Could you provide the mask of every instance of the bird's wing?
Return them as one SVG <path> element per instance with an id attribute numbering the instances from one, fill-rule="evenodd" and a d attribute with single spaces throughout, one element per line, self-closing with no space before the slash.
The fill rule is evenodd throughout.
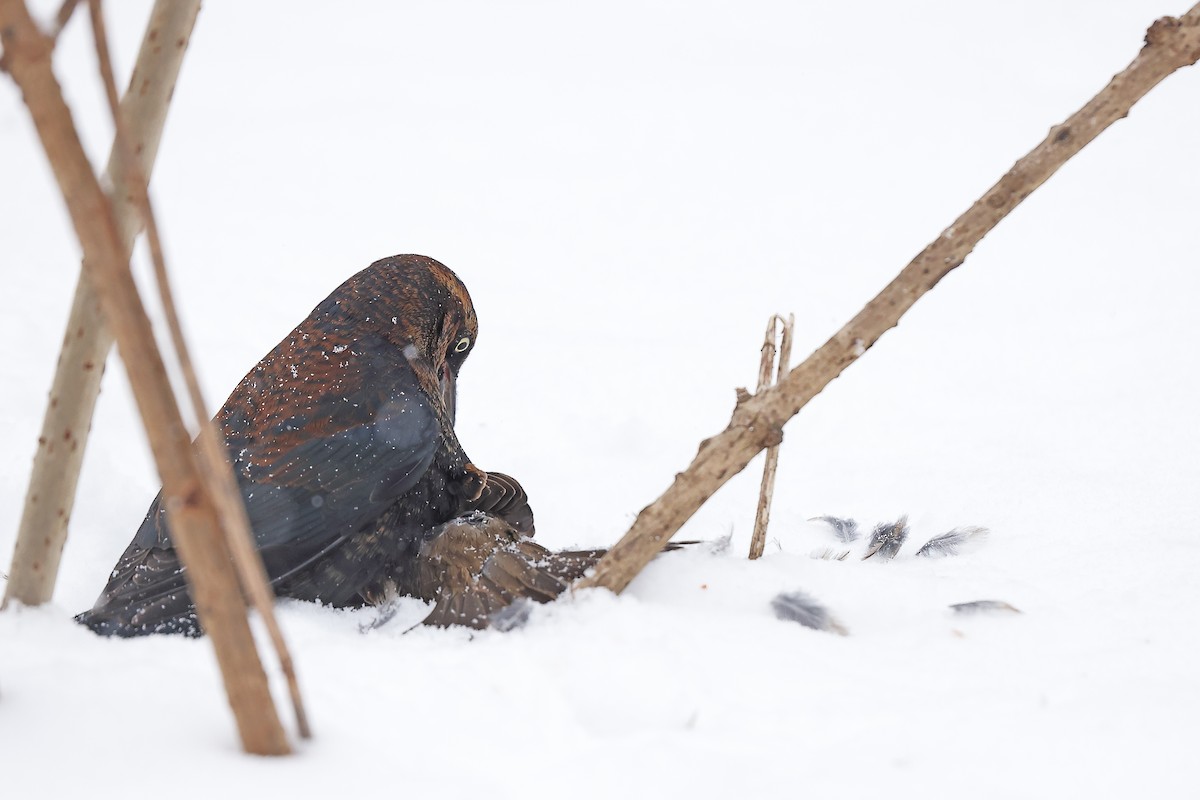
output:
<path id="1" fill-rule="evenodd" d="M 264 549 L 317 542 L 358 530 L 366 522 L 374 519 L 414 484 L 429 467 L 441 439 L 437 421 L 426 405 L 414 400 L 405 410 L 406 425 L 392 425 L 384 435 L 380 423 L 365 424 L 307 439 L 285 450 L 256 458 L 253 450 L 247 455 L 254 460 L 240 483 L 259 548 Z"/>
<path id="2" fill-rule="evenodd" d="M 423 543 L 414 561 L 414 581 L 400 588 L 411 594 L 434 602 L 434 607 L 423 622 L 432 626 L 461 625 L 478 629 L 488 627 L 497 615 L 517 600 L 522 599 L 543 603 L 555 599 L 600 558 L 604 551 L 582 551 L 555 553 L 522 536 L 502 518 L 484 513 L 460 517 L 441 526 L 430 540 Z"/>
<path id="3" fill-rule="evenodd" d="M 375 520 L 426 472 L 441 441 L 440 427 L 426 400 L 414 387 L 391 392 L 386 402 L 362 402 L 343 411 L 335 400 L 333 410 L 308 416 L 321 424 L 309 424 L 292 441 L 276 436 L 261 444 L 231 441 L 231 453 L 254 535 L 272 583 L 277 583 L 308 565 Z M 97 631 L 125 635 L 161 631 L 197 632 L 181 566 L 169 537 L 169 529 L 160 495 L 114 570 L 95 607 L 78 618 Z"/>
<path id="4" fill-rule="evenodd" d="M 429 469 L 440 441 L 439 427 L 433 413 L 423 404 L 415 403 L 405 411 L 406 424 L 392 427 L 383 436 L 380 425 L 364 426 L 305 441 L 267 469 L 267 474 L 255 485 L 242 487 L 255 538 L 271 581 L 277 584 L 310 566 L 357 533 L 370 526 Z M 288 592 L 309 599 L 331 599 L 330 587 L 307 585 Z M 353 586 L 339 587 L 342 594 L 353 596 Z M 358 580 L 347 571 L 342 580 Z"/>
<path id="5" fill-rule="evenodd" d="M 525 491 L 517 480 L 505 474 L 497 472 L 488 472 L 486 482 L 479 497 L 468 506 L 468 510 L 476 510 L 499 517 L 509 524 L 519 533 L 525 536 L 534 536 L 534 517 Z"/>

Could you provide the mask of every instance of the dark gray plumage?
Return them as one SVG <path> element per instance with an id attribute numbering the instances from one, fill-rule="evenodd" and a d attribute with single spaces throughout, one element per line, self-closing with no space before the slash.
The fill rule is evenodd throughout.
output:
<path id="1" fill-rule="evenodd" d="M 813 518 L 809 521 L 821 521 L 826 523 L 832 528 L 835 535 L 841 542 L 848 544 L 853 542 L 860 538 L 861 534 L 858 528 L 858 524 L 856 520 L 848 518 L 844 518 L 828 515 Z"/>
<path id="2" fill-rule="evenodd" d="M 944 534 L 934 537 L 925 543 L 916 553 L 917 557 L 938 558 L 959 555 L 971 546 L 980 542 L 987 537 L 989 532 L 987 528 L 978 526 L 966 526 L 956 528 Z"/>
<path id="3" fill-rule="evenodd" d="M 953 604 L 950 607 L 954 613 L 965 615 L 988 613 L 1023 613 L 1018 609 L 1006 602 L 997 600 L 980 600 L 963 603 Z"/>
<path id="4" fill-rule="evenodd" d="M 836 620 L 824 606 L 802 591 L 779 593 L 771 600 L 771 607 L 777 618 L 796 622 L 806 627 L 821 631 L 826 631 L 846 636 L 849 632 Z"/>
<path id="5" fill-rule="evenodd" d="M 909 530 L 906 514 L 893 523 L 879 523 L 873 530 L 867 549 L 862 558 L 864 560 L 877 555 L 884 561 L 889 561 L 895 557 L 908 536 Z"/>
<path id="6" fill-rule="evenodd" d="M 706 543 L 706 551 L 712 555 L 719 555 L 724 554 L 730 550 L 733 534 L 731 530 L 730 532 L 718 538 Z"/>
<path id="7" fill-rule="evenodd" d="M 508 606 L 492 614 L 490 618 L 490 627 L 501 632 L 509 632 L 524 627 L 528 622 L 533 610 L 532 601 L 522 596 Z"/>
<path id="8" fill-rule="evenodd" d="M 843 561 L 850 555 L 850 550 L 836 550 L 833 548 L 825 548 L 812 551 L 810 555 L 813 559 L 822 560 Z"/>

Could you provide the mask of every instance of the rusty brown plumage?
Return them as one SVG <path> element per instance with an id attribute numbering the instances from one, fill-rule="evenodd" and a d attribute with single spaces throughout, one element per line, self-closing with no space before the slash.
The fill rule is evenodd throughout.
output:
<path id="1" fill-rule="evenodd" d="M 454 433 L 455 380 L 479 333 L 476 315 L 465 286 L 447 267 L 425 256 L 405 255 L 382 259 L 343 283 L 244 377 L 218 414 L 260 552 L 276 594 L 342 606 L 362 604 L 411 575 L 450 520 L 475 512 L 498 520 L 519 537 L 533 533 L 533 516 L 521 485 L 506 475 L 484 472 L 471 463 Z M 156 499 L 93 609 L 78 619 L 101 634 L 128 636 L 159 632 L 200 633 L 172 544 L 164 510 Z"/>

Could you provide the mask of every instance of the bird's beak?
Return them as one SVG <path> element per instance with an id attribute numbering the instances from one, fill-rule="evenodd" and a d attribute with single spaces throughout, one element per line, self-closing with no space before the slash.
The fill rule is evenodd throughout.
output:
<path id="1" fill-rule="evenodd" d="M 440 386 L 441 396 L 449 419 L 452 424 L 455 422 L 456 406 L 456 384 L 454 376 L 451 371 L 448 364 L 443 364 L 440 373 Z"/>

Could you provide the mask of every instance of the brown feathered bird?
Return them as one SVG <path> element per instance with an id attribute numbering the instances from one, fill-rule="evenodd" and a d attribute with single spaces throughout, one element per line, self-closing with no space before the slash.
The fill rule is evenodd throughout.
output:
<path id="1" fill-rule="evenodd" d="M 605 550 L 590 550 L 551 552 L 517 530 L 505 518 L 488 513 L 474 512 L 454 519 L 440 526 L 419 546 L 417 555 L 399 575 L 396 586 L 397 592 L 434 603 L 434 608 L 424 620 L 425 624 L 439 626 L 459 625 L 479 629 L 487 627 L 498 614 L 520 599 L 543 603 L 556 599 L 604 555 Z"/>
<path id="2" fill-rule="evenodd" d="M 257 545 L 276 594 L 340 607 L 376 603 L 398 591 L 435 602 L 429 623 L 485 626 L 490 615 L 520 596 L 544 601 L 560 593 L 599 556 L 551 554 L 531 542 L 533 515 L 520 483 L 502 474 L 485 472 L 472 465 L 454 433 L 455 380 L 477 337 L 477 317 L 465 287 L 449 268 L 425 256 L 401 255 L 377 261 L 342 284 L 245 376 L 218 413 Z M 174 547 L 160 492 L 93 608 L 76 618 L 100 634 L 124 636 L 158 633 L 202 634 Z"/>

